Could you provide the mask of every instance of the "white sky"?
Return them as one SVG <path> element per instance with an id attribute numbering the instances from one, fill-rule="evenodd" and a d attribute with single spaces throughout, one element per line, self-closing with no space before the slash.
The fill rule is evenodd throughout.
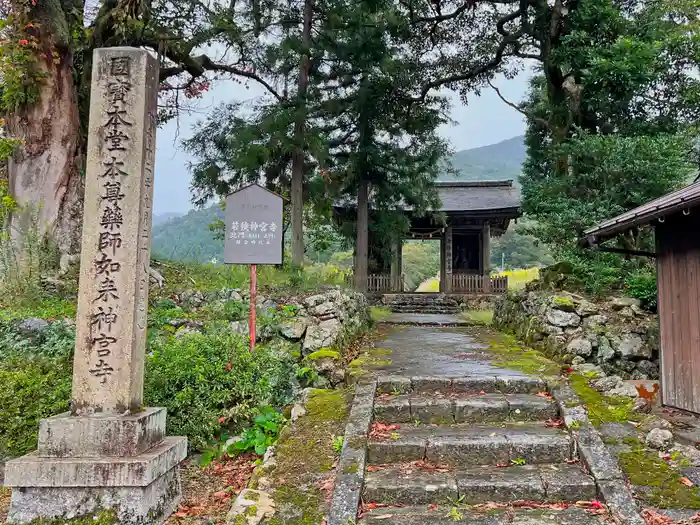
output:
<path id="1" fill-rule="evenodd" d="M 192 159 L 181 149 L 180 140 L 191 137 L 193 124 L 206 117 L 207 112 L 222 102 L 250 99 L 260 94 L 262 90 L 253 84 L 247 90 L 244 86 L 229 81 L 216 84 L 199 102 L 196 113 L 181 116 L 178 121 L 172 121 L 158 130 L 157 135 L 154 199 L 154 214 L 162 214 L 170 212 L 183 213 L 192 208 L 189 189 L 190 178 L 186 163 Z M 456 151 L 492 144 L 525 133 L 524 118 L 520 113 L 504 104 L 489 87 L 479 97 L 473 96 L 468 105 L 463 105 L 457 96 L 450 94 L 453 105 L 451 117 L 457 123 L 453 126 L 442 126 L 439 132 L 449 140 Z M 500 78 L 494 82 L 506 99 L 517 103 L 524 98 L 527 88 L 528 73 L 524 73 L 512 80 Z"/>

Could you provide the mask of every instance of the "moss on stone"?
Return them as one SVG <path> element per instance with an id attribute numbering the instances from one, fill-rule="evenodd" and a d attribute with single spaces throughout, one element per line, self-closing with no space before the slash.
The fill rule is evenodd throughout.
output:
<path id="1" fill-rule="evenodd" d="M 29 525 L 112 525 L 120 523 L 117 517 L 116 511 L 112 509 L 107 509 L 96 513 L 92 513 L 84 516 L 67 519 L 63 518 L 38 518 L 30 522 Z"/>
<path id="2" fill-rule="evenodd" d="M 391 309 L 387 307 L 383 307 L 373 306 L 368 309 L 370 317 L 373 322 L 379 322 L 389 317 L 392 313 Z"/>
<path id="3" fill-rule="evenodd" d="M 571 311 L 575 309 L 575 303 L 571 298 L 563 296 L 557 296 L 553 298 L 553 304 L 560 309 L 567 310 Z"/>
<path id="4" fill-rule="evenodd" d="M 348 466 L 343 469 L 343 473 L 347 474 L 352 473 L 357 473 L 359 469 L 357 462 L 353 462 L 352 464 Z"/>
<path id="5" fill-rule="evenodd" d="M 338 352 L 327 348 L 321 348 L 321 349 L 308 355 L 306 358 L 308 360 L 315 360 L 325 358 L 330 358 L 334 360 L 340 360 L 342 355 Z"/>
<path id="6" fill-rule="evenodd" d="M 610 446 L 619 445 L 619 440 L 613 437 L 607 436 L 603 436 L 602 439 L 603 443 Z"/>
<path id="7" fill-rule="evenodd" d="M 648 505 L 660 508 L 675 508 L 700 509 L 700 489 L 696 486 L 688 487 L 680 481 L 682 477 L 679 471 L 671 467 L 667 462 L 660 458 L 656 452 L 644 449 L 621 453 L 618 457 L 620 466 L 632 485 L 646 488 L 642 490 L 637 490 L 637 495 Z"/>
<path id="8" fill-rule="evenodd" d="M 269 476 L 276 491 L 272 496 L 276 504 L 277 512 L 268 525 L 318 525 L 327 511 L 327 503 L 325 495 L 316 489 L 319 483 L 327 477 L 337 458 L 332 445 L 334 437 L 342 434 L 349 411 L 350 390 L 314 390 L 309 395 L 306 405 L 306 414 L 287 427 L 278 442 L 276 453 L 276 466 Z"/>
<path id="9" fill-rule="evenodd" d="M 579 374 L 570 374 L 570 385 L 585 405 L 587 409 L 589 420 L 594 426 L 599 426 L 604 423 L 609 422 L 625 423 L 629 421 L 640 421 L 644 416 L 633 412 L 633 400 L 629 398 L 614 396 L 603 396 L 601 393 L 589 386 L 587 378 Z"/>
<path id="10" fill-rule="evenodd" d="M 627 445 L 635 449 L 643 448 L 644 446 L 643 444 L 638 438 L 629 436 L 624 438 L 623 438 L 622 442 L 626 445 Z"/>

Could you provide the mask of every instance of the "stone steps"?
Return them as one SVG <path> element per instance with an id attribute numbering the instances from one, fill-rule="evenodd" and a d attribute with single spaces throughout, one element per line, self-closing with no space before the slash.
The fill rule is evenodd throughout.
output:
<path id="1" fill-rule="evenodd" d="M 528 464 L 561 463 L 571 459 L 571 439 L 567 432 L 554 428 L 547 428 L 543 422 L 485 425 L 465 424 L 443 425 L 401 425 L 387 438 L 371 438 L 368 442 L 367 457 L 369 464 L 384 464 L 425 460 L 432 463 L 447 464 L 454 467 L 466 467 L 486 465 L 494 466 L 500 464 L 510 465 L 512 461 L 524 461 Z"/>
<path id="2" fill-rule="evenodd" d="M 369 472 L 365 479 L 364 502 L 381 502 L 387 504 L 448 504 L 452 502 L 469 505 L 491 502 L 501 503 L 521 500 L 551 502 L 572 502 L 595 499 L 596 489 L 593 478 L 582 472 L 578 465 L 560 464 L 514 466 L 499 468 L 489 466 L 442 472 L 422 470 L 411 465 L 395 465 Z"/>
<path id="3" fill-rule="evenodd" d="M 415 505 L 398 508 L 394 507 L 379 507 L 368 511 L 359 522 L 362 525 L 500 525 L 508 524 L 517 525 L 601 525 L 612 523 L 605 516 L 595 515 L 582 508 L 572 507 L 561 509 L 535 508 L 492 509 L 484 510 L 462 508 L 450 505 L 440 506 Z"/>
<path id="4" fill-rule="evenodd" d="M 462 310 L 457 307 L 426 307 L 414 305 L 415 306 L 389 306 L 392 312 L 397 313 L 406 313 L 429 314 L 459 314 Z"/>
<path id="5" fill-rule="evenodd" d="M 380 376 L 377 381 L 377 393 L 382 394 L 390 393 L 403 394 L 419 393 L 432 394 L 479 394 L 483 392 L 489 394 L 495 393 L 510 394 L 534 394 L 548 390 L 545 380 L 533 377 L 513 376 L 504 374 L 496 376 L 450 377 L 415 376 L 411 377 L 399 376 Z"/>
<path id="6" fill-rule="evenodd" d="M 537 421 L 557 417 L 558 410 L 554 402 L 550 399 L 530 394 L 508 394 L 492 393 L 490 394 L 450 394 L 444 397 L 427 394 L 416 394 L 382 395 L 376 398 L 374 408 L 375 420 L 385 423 L 412 423 L 439 424 L 492 422 L 505 421 Z"/>

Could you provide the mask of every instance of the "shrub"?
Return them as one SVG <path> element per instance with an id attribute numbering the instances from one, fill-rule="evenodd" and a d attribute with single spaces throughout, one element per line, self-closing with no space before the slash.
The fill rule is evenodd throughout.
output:
<path id="1" fill-rule="evenodd" d="M 149 406 L 165 406 L 168 411 L 168 433 L 172 435 L 187 435 L 191 448 L 202 449 L 220 434 L 223 422 L 229 431 L 236 433 L 241 431 L 261 405 L 279 406 L 291 402 L 296 370 L 292 358 L 287 354 L 266 346 L 258 346 L 253 354 L 249 353 L 247 340 L 242 336 L 223 330 L 217 330 L 209 334 L 192 333 L 177 337 L 156 338 L 151 344 L 151 355 L 146 365 L 145 400 Z"/>
<path id="2" fill-rule="evenodd" d="M 646 271 L 640 271 L 631 275 L 626 281 L 627 292 L 633 297 L 640 300 L 643 307 L 652 311 L 656 311 L 657 307 L 657 277 L 655 272 L 650 270 Z"/>
<path id="3" fill-rule="evenodd" d="M 0 457 L 12 457 L 28 453 L 36 448 L 39 420 L 68 410 L 71 388 L 71 362 L 65 359 L 50 359 L 37 357 L 29 360 L 20 360 L 12 359 L 3 361 L 0 373 Z"/>

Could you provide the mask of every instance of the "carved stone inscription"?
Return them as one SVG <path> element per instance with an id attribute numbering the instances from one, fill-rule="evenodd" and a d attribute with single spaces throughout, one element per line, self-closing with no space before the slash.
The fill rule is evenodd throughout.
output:
<path id="1" fill-rule="evenodd" d="M 73 385 L 73 414 L 80 415 L 99 413 L 124 413 L 140 407 L 142 401 L 153 185 L 158 66 L 155 60 L 145 51 L 132 48 L 109 48 L 94 51 L 91 91 L 90 124 L 86 173 L 80 283 Z"/>

